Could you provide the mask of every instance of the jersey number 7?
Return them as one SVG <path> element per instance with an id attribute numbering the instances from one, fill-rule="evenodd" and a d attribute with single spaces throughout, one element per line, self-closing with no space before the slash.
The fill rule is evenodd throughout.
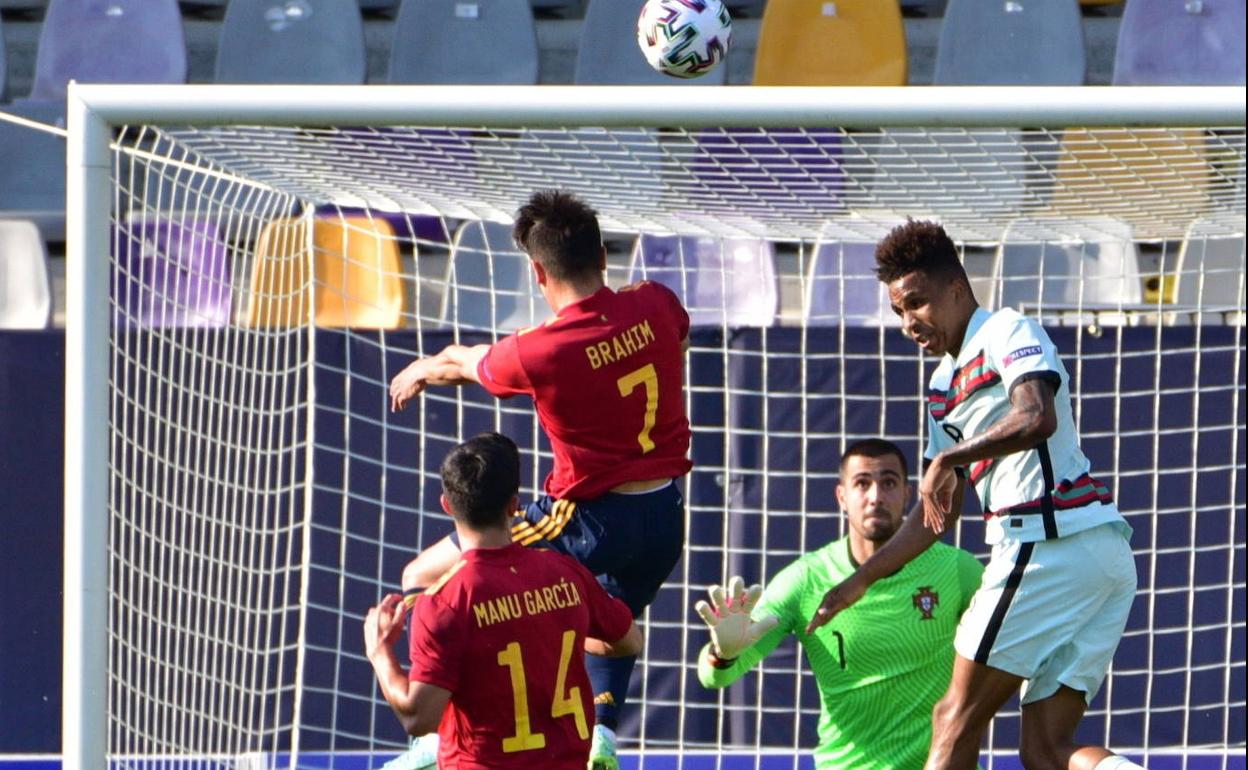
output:
<path id="1" fill-rule="evenodd" d="M 632 393 L 639 384 L 644 384 L 646 397 L 646 408 L 643 427 L 638 436 L 638 441 L 642 449 L 642 455 L 651 451 L 656 447 L 649 434 L 655 425 L 659 396 L 659 389 L 657 372 L 653 364 L 646 365 L 625 375 L 617 380 L 617 386 L 621 397 L 626 397 Z"/>
<path id="2" fill-rule="evenodd" d="M 498 665 L 508 667 L 512 686 L 516 730 L 514 735 L 503 740 L 502 752 L 509 753 L 545 748 L 546 742 L 544 733 L 532 731 L 527 694 L 527 686 L 521 646 L 518 642 L 511 642 L 497 655 Z M 569 629 L 563 633 L 561 651 L 550 715 L 554 718 L 573 715 L 580 739 L 589 739 L 589 732 L 579 687 L 573 687 L 565 694 L 567 672 L 576 638 L 576 631 Z"/>

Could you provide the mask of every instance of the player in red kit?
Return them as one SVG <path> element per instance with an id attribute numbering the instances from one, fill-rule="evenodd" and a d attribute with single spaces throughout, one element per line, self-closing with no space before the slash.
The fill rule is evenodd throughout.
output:
<path id="1" fill-rule="evenodd" d="M 441 738 L 437 761 L 442 770 L 480 770 L 506 768 L 583 769 L 589 757 L 592 695 L 580 648 L 592 637 L 606 654 L 631 655 L 640 650 L 642 638 L 626 605 L 607 594 L 586 569 L 565 555 L 522 547 L 511 538 L 510 517 L 518 502 L 520 456 L 514 442 L 499 434 L 487 432 L 454 448 L 442 464 L 443 508 L 453 516 L 463 553 L 453 567 L 411 606 L 410 670 L 404 674 L 394 650 L 408 606 L 397 593 L 388 596 L 368 613 L 364 626 L 366 651 L 387 700 L 409 734 L 420 735 L 436 729 Z"/>
<path id="2" fill-rule="evenodd" d="M 690 434 L 682 385 L 690 318 L 674 294 L 658 283 L 643 282 L 614 292 L 604 284 L 606 256 L 595 211 L 568 194 L 551 191 L 535 193 L 518 213 L 513 231 L 515 242 L 529 255 L 535 277 L 555 316 L 542 325 L 513 334 L 492 345 L 450 346 L 437 355 L 415 361 L 391 381 L 392 408 L 401 409 L 428 385 L 459 385 L 475 381 L 497 397 L 531 396 L 554 453 L 554 468 L 544 484 L 545 495 L 517 512 L 511 534 L 519 544 L 549 548 L 573 556 L 598 577 L 605 590 L 626 602 L 636 617 L 650 604 L 680 557 L 684 546 L 684 502 L 674 480 L 688 472 Z M 617 769 L 614 732 L 636 657 L 612 658 L 591 655 L 586 662 L 594 688 L 597 713 L 590 767 L 599 770 Z M 403 571 L 404 592 L 418 591 L 435 583 L 460 556 L 453 535 L 423 552 Z M 416 750 L 392 770 L 427 767 Z"/>

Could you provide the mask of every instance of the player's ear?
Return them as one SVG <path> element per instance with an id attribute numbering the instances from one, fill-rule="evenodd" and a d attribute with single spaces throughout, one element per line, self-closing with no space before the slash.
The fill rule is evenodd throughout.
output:
<path id="1" fill-rule="evenodd" d="M 443 493 L 439 498 L 441 507 L 445 513 L 454 517 L 454 514 L 447 498 Z"/>
<path id="2" fill-rule="evenodd" d="M 848 509 L 846 502 L 846 489 L 843 483 L 838 483 L 835 489 L 837 501 L 841 511 L 847 513 Z"/>
<path id="3" fill-rule="evenodd" d="M 521 508 L 519 495 L 517 494 L 512 496 L 508 510 L 509 517 L 514 514 L 518 513 L 522 510 Z"/>
<path id="4" fill-rule="evenodd" d="M 607 248 L 604 243 L 600 248 L 599 263 L 598 267 L 600 272 L 606 271 L 608 263 L 607 260 Z"/>
<path id="5" fill-rule="evenodd" d="M 545 286 L 548 280 L 545 268 L 536 260 L 531 259 L 530 262 L 537 282 L 539 286 Z"/>

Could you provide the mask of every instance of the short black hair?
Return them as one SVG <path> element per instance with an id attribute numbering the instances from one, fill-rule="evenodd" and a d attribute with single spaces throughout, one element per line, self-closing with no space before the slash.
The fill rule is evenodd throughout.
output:
<path id="1" fill-rule="evenodd" d="M 562 281 L 574 281 L 600 271 L 600 260 L 603 243 L 596 211 L 571 194 L 555 190 L 542 190 L 534 193 L 526 204 L 517 211 L 512 233 L 515 243 L 534 260 L 540 263 L 552 278 Z"/>
<path id="2" fill-rule="evenodd" d="M 901 466 L 903 479 L 908 478 L 909 473 L 907 460 L 901 449 L 893 442 L 878 438 L 869 438 L 852 443 L 845 451 L 840 462 L 840 472 L 843 477 L 845 467 L 849 459 L 854 456 L 862 456 L 870 458 L 878 458 L 892 454 L 897 457 Z"/>
<path id="3" fill-rule="evenodd" d="M 889 284 L 904 276 L 916 271 L 945 278 L 950 281 L 959 280 L 970 285 L 955 245 L 942 226 L 931 221 L 918 221 L 908 218 L 906 223 L 895 228 L 878 244 L 875 251 L 876 275 L 882 283 Z"/>
<path id="4" fill-rule="evenodd" d="M 511 439 L 499 433 L 487 432 L 478 435 L 458 445 L 448 453 L 441 466 L 443 490 L 454 517 L 475 531 L 505 525 L 512 513 L 510 506 L 519 489 L 520 473 L 519 451 Z"/>

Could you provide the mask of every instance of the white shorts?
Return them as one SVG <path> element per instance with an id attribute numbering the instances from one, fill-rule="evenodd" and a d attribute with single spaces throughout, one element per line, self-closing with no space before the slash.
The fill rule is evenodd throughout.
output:
<path id="1" fill-rule="evenodd" d="M 1135 564 L 1127 539 L 1131 530 L 1123 522 L 1106 523 L 1060 539 L 1026 543 L 1007 540 L 995 546 L 978 590 L 960 622 L 955 639 L 956 652 L 962 657 L 1025 678 L 1021 696 L 1024 704 L 1048 698 L 1063 685 L 1082 692 L 1089 703 L 1102 683 L 1124 629 L 1137 586 Z"/>

